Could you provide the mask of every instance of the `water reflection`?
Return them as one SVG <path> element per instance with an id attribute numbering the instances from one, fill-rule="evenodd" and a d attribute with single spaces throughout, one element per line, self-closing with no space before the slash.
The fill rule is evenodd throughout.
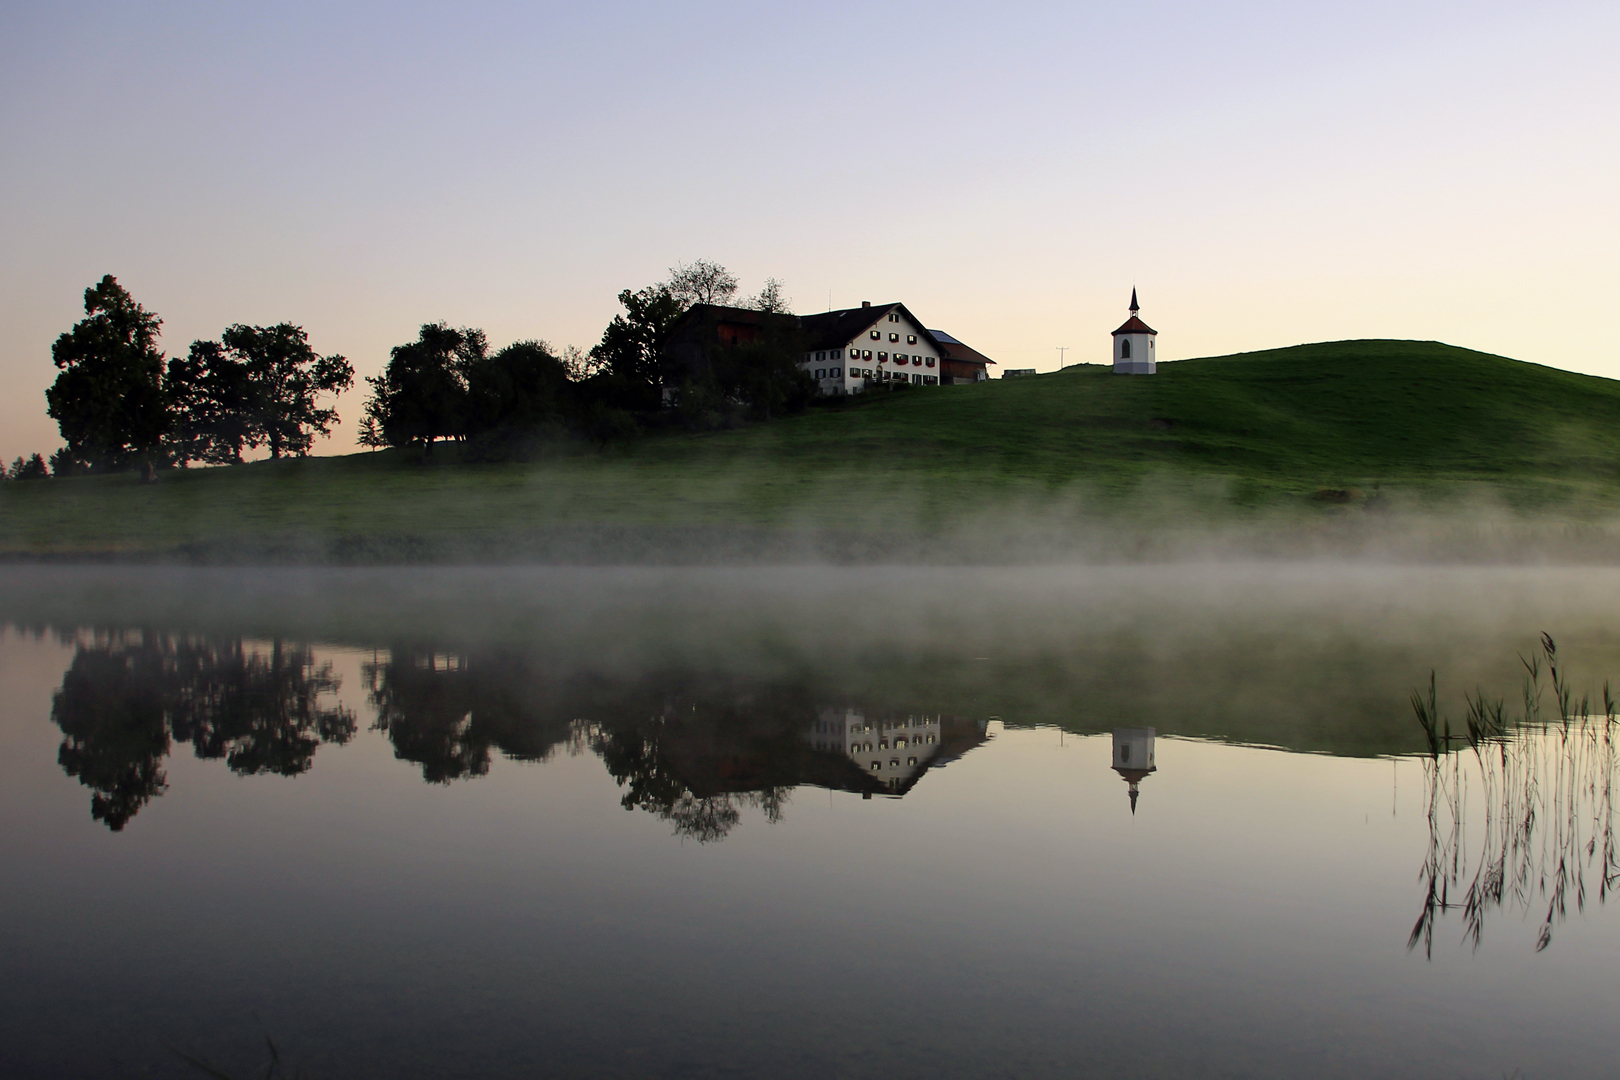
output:
<path id="1" fill-rule="evenodd" d="M 1140 781 L 1156 771 L 1155 748 L 1156 728 L 1115 728 L 1112 738 L 1112 768 L 1128 783 L 1128 795 L 1131 813 L 1135 814 L 1138 798 Z"/>
<path id="2" fill-rule="evenodd" d="M 144 631 L 95 633 L 76 641 L 74 657 L 53 700 L 52 719 L 65 735 L 57 757 L 64 770 L 92 790 L 92 817 L 117 832 L 167 787 L 163 765 L 172 741 L 189 742 L 198 758 L 224 759 L 233 773 L 295 775 L 309 769 L 321 742 L 346 743 L 356 731 L 353 713 L 322 698 L 339 689 L 330 664 L 316 664 L 309 646 L 270 642 L 267 653 L 245 647 L 242 640 L 167 634 Z"/>
<path id="3" fill-rule="evenodd" d="M 816 692 L 791 681 L 767 682 L 673 670 L 617 679 L 547 671 L 536 656 L 509 649 L 458 653 L 401 644 L 361 665 L 375 729 L 387 738 L 397 758 L 419 766 L 424 782 L 440 784 L 485 776 L 496 753 L 517 761 L 542 762 L 558 751 L 596 754 L 623 791 L 622 806 L 669 821 L 676 835 L 707 843 L 725 837 L 751 808 L 779 822 L 793 788 L 803 785 L 900 798 L 931 768 L 939 768 L 986 741 L 986 721 L 935 714 L 890 714 L 817 704 Z M 345 743 L 357 731 L 354 713 L 332 700 L 342 686 L 330 663 L 318 663 L 310 646 L 134 631 L 77 635 L 73 659 L 54 700 L 53 719 L 65 735 L 58 759 L 65 770 L 92 790 L 92 816 L 118 831 L 167 786 L 164 764 L 173 743 L 190 743 L 197 758 L 223 758 L 234 772 L 294 775 L 310 768 L 321 743 Z"/>

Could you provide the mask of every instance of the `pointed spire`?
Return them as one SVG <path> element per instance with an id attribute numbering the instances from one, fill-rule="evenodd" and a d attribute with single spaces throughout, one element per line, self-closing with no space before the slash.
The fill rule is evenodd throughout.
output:
<path id="1" fill-rule="evenodd" d="M 1140 310 L 1137 298 L 1137 293 L 1135 287 L 1133 286 L 1130 306 L 1129 310 L 1134 315 Z"/>
<path id="2" fill-rule="evenodd" d="M 1138 785 L 1136 781 L 1129 782 L 1129 799 L 1131 814 L 1134 816 L 1136 809 L 1139 793 Z"/>

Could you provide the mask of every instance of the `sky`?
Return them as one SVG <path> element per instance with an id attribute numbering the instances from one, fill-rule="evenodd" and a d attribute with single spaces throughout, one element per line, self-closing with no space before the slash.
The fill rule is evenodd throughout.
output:
<path id="1" fill-rule="evenodd" d="M 494 346 L 527 338 L 589 348 L 617 309 L 616 294 L 661 280 L 675 264 L 705 257 L 733 269 L 747 293 L 776 276 L 800 313 L 892 300 L 1010 368 L 1104 361 L 1135 285 L 1162 361 L 1356 337 L 1430 339 L 1606 377 L 1620 377 L 1620 78 L 1620 5 L 1612 3 L 1372 2 L 950 3 L 388 3 L 7 3 L 0 20 L 0 459 L 62 445 L 45 407 L 52 341 L 82 316 L 83 290 L 109 272 L 164 321 L 163 346 L 172 355 L 234 323 L 297 322 L 320 353 L 341 353 L 366 377 L 426 321 L 484 328 Z M 316 453 L 350 452 L 366 391 L 361 380 L 339 403 L 342 423 Z"/>

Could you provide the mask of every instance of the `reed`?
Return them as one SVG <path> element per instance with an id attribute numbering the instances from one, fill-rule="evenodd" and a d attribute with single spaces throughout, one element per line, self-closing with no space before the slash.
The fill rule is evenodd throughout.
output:
<path id="1" fill-rule="evenodd" d="M 1433 671 L 1427 693 L 1412 692 L 1413 711 L 1430 744 L 1425 769 L 1429 841 L 1420 872 L 1425 895 L 1407 944 L 1431 956 L 1436 925 L 1452 910 L 1460 911 L 1465 939 L 1478 949 L 1490 915 L 1503 910 L 1537 915 L 1536 951 L 1548 949 L 1556 926 L 1567 918 L 1570 907 L 1583 912 L 1592 887 L 1600 904 L 1620 882 L 1620 863 L 1613 819 L 1614 777 L 1620 762 L 1615 737 L 1620 705 L 1606 680 L 1598 713 L 1589 693 L 1577 697 L 1560 662 L 1556 642 L 1544 632 L 1538 653 L 1519 657 L 1525 672 L 1519 714 L 1511 717 L 1503 700 L 1489 700 L 1481 690 L 1467 696 L 1463 735 L 1454 738 L 1438 704 Z M 1556 717 L 1543 707 L 1549 688 Z"/>

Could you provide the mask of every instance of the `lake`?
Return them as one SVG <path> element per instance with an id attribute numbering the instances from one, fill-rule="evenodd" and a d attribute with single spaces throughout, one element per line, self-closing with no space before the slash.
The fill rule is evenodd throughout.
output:
<path id="1" fill-rule="evenodd" d="M 324 1077 L 1612 1077 L 1620 932 L 1612 800 L 1619 730 L 1604 679 L 1620 680 L 1620 571 L 1605 568 L 1388 566 L 1298 562 L 999 568 L 420 568 L 257 571 L 130 567 L 0 567 L 0 1073 L 23 1077 L 174 1077 L 266 1074 Z"/>

